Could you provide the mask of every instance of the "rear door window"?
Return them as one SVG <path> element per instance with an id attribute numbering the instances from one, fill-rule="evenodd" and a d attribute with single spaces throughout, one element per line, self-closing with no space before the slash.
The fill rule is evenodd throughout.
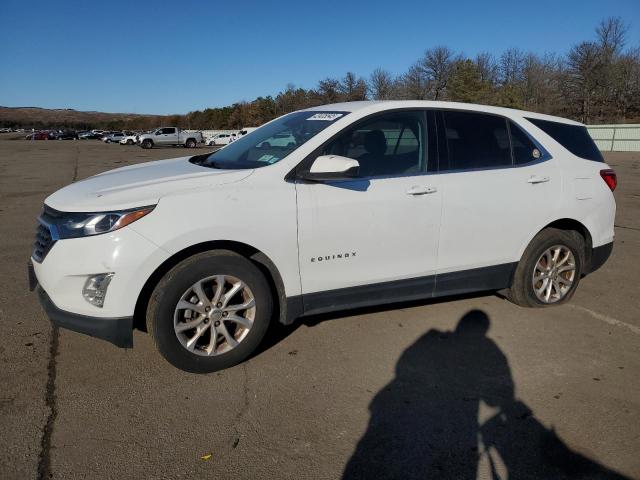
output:
<path id="1" fill-rule="evenodd" d="M 512 161 L 507 121 L 504 117 L 476 112 L 458 111 L 448 111 L 441 111 L 442 119 L 440 137 L 445 143 L 444 148 L 439 148 L 439 170 L 462 170 L 484 168 L 506 167 L 512 165 Z"/>
<path id="2" fill-rule="evenodd" d="M 513 122 L 509 120 L 509 128 L 511 137 L 514 165 L 520 165 L 525 164 L 539 159 L 542 154 L 531 138 L 518 126 Z"/>
<path id="3" fill-rule="evenodd" d="M 532 118 L 525 118 L 529 121 L 542 130 L 573 154 L 584 159 L 593 161 L 604 162 L 604 158 L 593 140 L 590 136 L 585 126 L 568 124 L 557 122 Z"/>

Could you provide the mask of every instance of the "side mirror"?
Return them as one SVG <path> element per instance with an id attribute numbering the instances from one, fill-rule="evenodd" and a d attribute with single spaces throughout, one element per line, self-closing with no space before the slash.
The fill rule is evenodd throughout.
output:
<path id="1" fill-rule="evenodd" d="M 342 179 L 357 178 L 360 166 L 357 160 L 346 157 L 335 155 L 323 155 L 317 157 L 307 172 L 300 172 L 298 176 L 299 178 L 310 181 L 326 181 Z"/>

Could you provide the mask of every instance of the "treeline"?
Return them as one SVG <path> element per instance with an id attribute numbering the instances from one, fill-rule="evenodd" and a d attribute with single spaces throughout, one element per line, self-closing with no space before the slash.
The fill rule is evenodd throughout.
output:
<path id="1" fill-rule="evenodd" d="M 278 94 L 219 108 L 209 108 L 184 115 L 156 116 L 129 116 L 125 119 L 111 118 L 93 123 L 84 121 L 80 128 L 99 127 L 111 129 L 146 129 L 161 125 L 172 125 L 199 130 L 236 128 L 260 125 L 280 115 L 307 107 L 344 101 L 405 99 L 444 100 L 503 106 L 568 117 L 588 124 L 601 123 L 631 123 L 640 121 L 640 47 L 626 45 L 628 26 L 619 18 L 607 18 L 598 25 L 593 39 L 576 44 L 565 54 L 550 53 L 539 55 L 514 48 L 506 50 L 502 54 L 482 53 L 470 58 L 445 46 L 429 48 L 406 72 L 396 75 L 381 67 L 376 69 L 366 78 L 349 71 L 341 78 L 324 78 L 312 89 L 298 88 L 291 84 Z"/>
<path id="2" fill-rule="evenodd" d="M 184 117 L 182 126 L 201 129 L 234 128 L 259 125 L 280 115 L 302 108 L 341 101 L 407 99 L 442 100 L 487 104 L 528 110 L 571 118 L 586 123 L 628 123 L 640 120 L 640 47 L 628 48 L 626 44 L 627 25 L 619 18 L 607 18 L 596 27 L 594 39 L 576 44 L 564 55 L 552 53 L 540 55 L 515 49 L 506 50 L 499 56 L 489 53 L 480 53 L 471 59 L 444 46 L 431 47 L 404 73 L 397 75 L 378 67 L 366 79 L 348 71 L 343 78 L 327 78 L 320 81 L 314 89 L 295 88 L 292 84 L 275 96 L 261 97 L 251 102 L 242 102 L 229 107 L 208 109 L 189 113 Z"/>

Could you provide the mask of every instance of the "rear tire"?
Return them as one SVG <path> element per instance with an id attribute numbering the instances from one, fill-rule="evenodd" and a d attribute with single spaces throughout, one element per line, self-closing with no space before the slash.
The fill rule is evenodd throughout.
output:
<path id="1" fill-rule="evenodd" d="M 507 293 L 507 298 L 515 304 L 525 307 L 545 307 L 563 304 L 570 300 L 578 286 L 584 266 L 584 240 L 578 232 L 548 228 L 539 233 L 531 242 L 525 251 L 515 271 L 512 285 Z"/>
<path id="2" fill-rule="evenodd" d="M 196 146 L 196 141 L 193 139 L 187 139 L 187 141 L 185 143 L 185 147 L 188 148 L 195 148 Z"/>
<path id="3" fill-rule="evenodd" d="M 182 370 L 197 373 L 207 373 L 231 367 L 243 361 L 258 347 L 268 328 L 273 313 L 273 299 L 268 283 L 259 269 L 248 259 L 228 250 L 217 250 L 197 254 L 179 263 L 165 275 L 155 288 L 150 298 L 147 310 L 147 326 L 159 352 L 169 363 Z M 240 305 L 248 308 L 238 309 Z M 194 305 L 194 311 L 188 305 Z"/>

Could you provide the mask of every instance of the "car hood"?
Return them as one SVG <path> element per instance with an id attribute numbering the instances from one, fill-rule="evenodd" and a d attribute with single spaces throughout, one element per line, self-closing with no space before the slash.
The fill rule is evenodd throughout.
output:
<path id="1" fill-rule="evenodd" d="M 223 170 L 204 167 L 189 162 L 190 156 L 176 159 L 149 162 L 120 168 L 96 175 L 69 185 L 57 191 L 45 199 L 45 203 L 53 209 L 68 212 L 85 212 L 118 210 L 156 204 L 165 195 L 205 188 L 236 182 L 248 177 L 254 170 Z"/>

